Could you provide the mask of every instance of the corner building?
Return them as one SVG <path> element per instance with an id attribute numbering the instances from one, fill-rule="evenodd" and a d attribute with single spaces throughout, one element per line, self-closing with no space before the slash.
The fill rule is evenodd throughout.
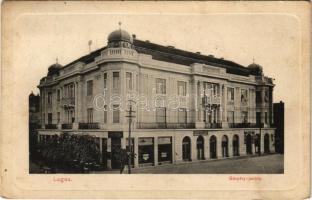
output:
<path id="1" fill-rule="evenodd" d="M 119 29 L 109 34 L 107 45 L 64 66 L 56 63 L 49 67 L 47 76 L 42 78 L 39 85 L 40 95 L 41 128 L 38 136 L 38 140 L 47 140 L 53 135 L 67 132 L 71 134 L 86 134 L 94 136 L 101 150 L 101 161 L 106 168 L 119 168 L 119 162 L 116 155 L 120 148 L 127 148 L 128 142 L 128 102 L 127 96 L 136 96 L 134 108 L 135 112 L 132 127 L 132 150 L 136 155 L 132 162 L 133 166 L 137 167 L 215 159 L 261 153 L 274 153 L 274 136 L 272 102 L 274 85 L 271 78 L 264 76 L 262 66 L 253 63 L 246 67 L 230 61 L 210 55 L 207 56 L 178 49 L 172 46 L 164 46 L 136 39 L 135 35 L 131 35 L 123 30 Z M 149 105 L 143 108 L 137 104 Z"/>

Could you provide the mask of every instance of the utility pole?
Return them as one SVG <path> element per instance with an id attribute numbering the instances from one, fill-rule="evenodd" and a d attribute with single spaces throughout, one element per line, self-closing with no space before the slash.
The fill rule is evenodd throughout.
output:
<path id="1" fill-rule="evenodd" d="M 261 156 L 261 133 L 262 123 L 260 123 L 259 128 L 259 156 Z"/>
<path id="2" fill-rule="evenodd" d="M 131 174 L 131 166 L 132 154 L 131 156 L 132 152 L 131 137 L 131 130 L 132 118 L 134 118 L 136 117 L 131 114 L 136 112 L 132 110 L 132 106 L 130 103 L 130 108 L 128 112 L 128 115 L 126 116 L 129 120 L 129 128 L 128 143 L 128 173 Z"/>

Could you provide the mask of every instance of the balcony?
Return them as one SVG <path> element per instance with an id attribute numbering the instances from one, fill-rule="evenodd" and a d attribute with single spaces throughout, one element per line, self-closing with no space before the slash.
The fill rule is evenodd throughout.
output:
<path id="1" fill-rule="evenodd" d="M 57 125 L 55 124 L 45 124 L 45 129 L 57 129 Z"/>
<path id="2" fill-rule="evenodd" d="M 74 107 L 75 105 L 75 101 L 74 97 L 70 97 L 68 98 L 62 98 L 61 102 L 64 107 L 67 108 Z"/>
<path id="3" fill-rule="evenodd" d="M 72 129 L 72 124 L 62 124 L 62 129 Z"/>
<path id="4" fill-rule="evenodd" d="M 228 126 L 229 124 L 229 128 L 258 128 L 263 127 L 263 124 L 251 123 L 229 123 Z"/>
<path id="5" fill-rule="evenodd" d="M 137 128 L 140 129 L 188 129 L 195 128 L 195 123 L 152 123 L 138 122 L 137 124 Z"/>
<path id="6" fill-rule="evenodd" d="M 99 129 L 99 123 L 79 123 L 79 129 Z"/>
<path id="7" fill-rule="evenodd" d="M 205 123 L 205 128 L 209 129 L 213 129 L 222 128 L 222 123 Z"/>

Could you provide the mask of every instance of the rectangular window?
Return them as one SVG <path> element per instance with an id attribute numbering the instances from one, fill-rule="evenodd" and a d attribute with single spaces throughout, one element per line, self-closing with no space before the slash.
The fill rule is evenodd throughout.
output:
<path id="1" fill-rule="evenodd" d="M 264 100 L 266 103 L 269 102 L 269 91 L 267 90 L 265 90 Z"/>
<path id="2" fill-rule="evenodd" d="M 113 72 L 113 91 L 115 92 L 119 92 L 120 88 L 120 79 L 119 72 Z"/>
<path id="3" fill-rule="evenodd" d="M 185 96 L 186 96 L 186 82 L 182 81 L 178 81 L 178 95 Z"/>
<path id="4" fill-rule="evenodd" d="M 48 124 L 52 124 L 52 113 L 48 113 Z"/>
<path id="5" fill-rule="evenodd" d="M 187 122 L 187 112 L 185 108 L 180 108 L 178 111 L 178 123 L 186 124 Z"/>
<path id="6" fill-rule="evenodd" d="M 107 123 L 107 105 L 105 105 L 104 108 L 104 123 Z"/>
<path id="7" fill-rule="evenodd" d="M 141 89 L 142 87 L 142 92 L 145 94 L 149 93 L 148 92 L 148 75 L 147 74 L 143 74 L 142 86 Z"/>
<path id="8" fill-rule="evenodd" d="M 166 121 L 166 108 L 164 107 L 159 107 L 157 108 L 156 109 L 156 123 L 165 123 Z"/>
<path id="9" fill-rule="evenodd" d="M 58 88 L 57 93 L 57 100 L 59 103 L 60 99 L 60 90 Z"/>
<path id="10" fill-rule="evenodd" d="M 265 122 L 267 125 L 268 121 L 268 115 L 266 111 L 265 113 Z"/>
<path id="11" fill-rule="evenodd" d="M 120 110 L 119 105 L 113 105 L 113 123 L 119 123 L 120 121 Z"/>
<path id="12" fill-rule="evenodd" d="M 74 98 L 74 84 L 70 84 L 69 89 L 69 96 L 70 98 Z"/>
<path id="13" fill-rule="evenodd" d="M 261 91 L 256 91 L 256 103 L 261 103 L 262 102 L 262 98 Z"/>
<path id="14" fill-rule="evenodd" d="M 87 122 L 89 123 L 93 123 L 93 108 L 88 108 L 87 111 Z"/>
<path id="15" fill-rule="evenodd" d="M 242 111 L 241 113 L 241 117 L 242 123 L 247 123 L 248 121 L 248 112 L 246 111 Z"/>
<path id="16" fill-rule="evenodd" d="M 227 100 L 230 101 L 234 101 L 234 88 L 227 88 Z"/>
<path id="17" fill-rule="evenodd" d="M 159 94 L 166 94 L 166 81 L 165 79 L 157 78 L 156 81 L 156 93 Z"/>
<path id="18" fill-rule="evenodd" d="M 48 104 L 52 104 L 52 92 L 48 92 Z"/>
<path id="19" fill-rule="evenodd" d="M 94 81 L 90 80 L 88 81 L 87 82 L 87 96 L 89 96 L 93 95 L 93 82 Z"/>
<path id="20" fill-rule="evenodd" d="M 228 111 L 227 114 L 227 119 L 228 123 L 234 123 L 234 111 Z"/>
<path id="21" fill-rule="evenodd" d="M 60 123 L 60 112 L 57 112 L 57 123 Z"/>
<path id="22" fill-rule="evenodd" d="M 256 121 L 257 125 L 261 125 L 262 122 L 261 117 L 261 112 L 256 112 Z"/>
<path id="23" fill-rule="evenodd" d="M 128 72 L 126 72 L 126 89 L 128 90 L 132 90 L 132 73 Z"/>
<path id="24" fill-rule="evenodd" d="M 247 105 L 248 103 L 248 91 L 245 89 L 241 89 L 241 101 L 242 105 Z"/>
<path id="25" fill-rule="evenodd" d="M 104 84 L 103 88 L 106 89 L 107 89 L 107 73 L 104 73 L 103 78 L 104 76 Z"/>

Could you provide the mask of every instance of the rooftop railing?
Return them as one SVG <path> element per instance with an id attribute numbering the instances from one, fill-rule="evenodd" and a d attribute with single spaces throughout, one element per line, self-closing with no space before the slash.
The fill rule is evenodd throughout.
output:
<path id="1" fill-rule="evenodd" d="M 99 123 L 79 123 L 79 129 L 99 129 Z"/>
<path id="2" fill-rule="evenodd" d="M 45 129 L 57 129 L 57 125 L 55 124 L 45 124 Z"/>
<path id="3" fill-rule="evenodd" d="M 212 129 L 218 128 L 222 128 L 222 123 L 205 123 L 205 128 Z"/>
<path id="4" fill-rule="evenodd" d="M 62 124 L 62 129 L 72 129 L 72 124 Z"/>
<path id="5" fill-rule="evenodd" d="M 259 128 L 264 126 L 262 124 L 252 123 L 229 123 L 229 127 L 232 128 Z"/>
<path id="6" fill-rule="evenodd" d="M 152 123 L 138 122 L 137 124 L 137 128 L 140 129 L 184 129 L 195 128 L 195 123 Z"/>

